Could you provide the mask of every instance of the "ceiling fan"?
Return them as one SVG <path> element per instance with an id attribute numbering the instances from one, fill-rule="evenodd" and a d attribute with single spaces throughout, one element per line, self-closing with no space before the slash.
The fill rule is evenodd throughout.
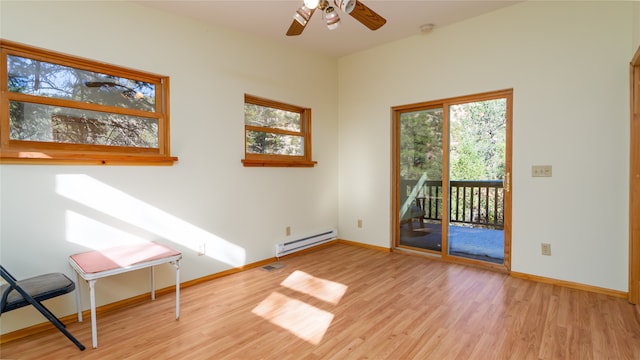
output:
<path id="1" fill-rule="evenodd" d="M 386 20 L 358 0 L 334 0 L 332 1 L 335 6 L 331 5 L 330 0 L 304 0 L 303 4 L 296 12 L 293 17 L 294 19 L 286 34 L 288 36 L 296 36 L 301 34 L 314 12 L 318 9 L 322 12 L 322 16 L 330 30 L 337 28 L 340 23 L 340 18 L 336 8 L 337 8 L 350 15 L 371 30 L 376 30 L 385 24 Z"/>

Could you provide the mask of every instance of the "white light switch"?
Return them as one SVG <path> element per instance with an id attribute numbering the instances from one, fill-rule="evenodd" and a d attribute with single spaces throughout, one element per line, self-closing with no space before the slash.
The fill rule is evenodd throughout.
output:
<path id="1" fill-rule="evenodd" d="M 532 177 L 551 177 L 552 175 L 552 166 L 550 165 L 533 165 L 532 168 Z"/>

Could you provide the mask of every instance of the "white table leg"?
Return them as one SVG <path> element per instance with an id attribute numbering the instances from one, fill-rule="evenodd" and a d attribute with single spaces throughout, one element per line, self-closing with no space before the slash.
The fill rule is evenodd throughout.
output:
<path id="1" fill-rule="evenodd" d="M 179 260 L 177 260 L 174 264 L 174 265 L 176 269 L 176 319 L 179 319 L 180 313 L 180 277 Z"/>
<path id="2" fill-rule="evenodd" d="M 80 279 L 80 275 L 76 271 L 76 302 L 78 318 L 78 322 L 82 322 L 83 320 L 81 305 L 80 284 L 81 284 Z"/>
<path id="3" fill-rule="evenodd" d="M 97 348 L 98 344 L 97 343 L 97 332 L 96 315 L 95 292 L 95 284 L 96 280 L 89 280 L 90 294 L 90 304 L 91 314 L 92 334 L 92 338 L 93 348 Z"/>

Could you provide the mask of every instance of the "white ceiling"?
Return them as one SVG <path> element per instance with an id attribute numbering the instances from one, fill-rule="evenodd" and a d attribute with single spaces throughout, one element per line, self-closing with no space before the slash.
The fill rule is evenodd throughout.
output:
<path id="1" fill-rule="evenodd" d="M 314 14 L 301 35 L 290 37 L 285 35 L 293 19 L 293 15 L 304 0 L 271 1 L 267 0 L 237 0 L 231 1 L 209 0 L 136 0 L 140 4 L 203 20 L 217 26 L 269 39 L 326 55 L 338 57 L 414 35 L 421 34 L 420 26 L 424 24 L 435 24 L 434 31 L 441 27 L 505 7 L 521 1 L 496 0 L 490 1 L 479 0 L 419 1 L 360 0 L 362 3 L 386 19 L 387 23 L 377 31 L 371 31 L 348 14 L 339 12 L 342 20 L 339 28 L 330 32 L 322 20 L 322 14 L 318 11 Z"/>

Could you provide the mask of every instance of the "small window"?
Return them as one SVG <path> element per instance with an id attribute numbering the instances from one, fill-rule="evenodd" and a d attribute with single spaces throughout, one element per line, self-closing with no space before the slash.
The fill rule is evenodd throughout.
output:
<path id="1" fill-rule="evenodd" d="M 245 159 L 241 161 L 245 166 L 298 167 L 312 167 L 317 163 L 311 160 L 311 109 L 281 103 L 248 95 L 245 95 L 244 111 L 245 115 Z"/>
<path id="2" fill-rule="evenodd" d="M 148 164 L 169 165 L 178 159 L 169 155 L 169 125 L 168 102 L 169 78 L 39 49 L 7 41 L 0 40 L 2 66 L 0 116 L 0 146 L 2 163 Z"/>

